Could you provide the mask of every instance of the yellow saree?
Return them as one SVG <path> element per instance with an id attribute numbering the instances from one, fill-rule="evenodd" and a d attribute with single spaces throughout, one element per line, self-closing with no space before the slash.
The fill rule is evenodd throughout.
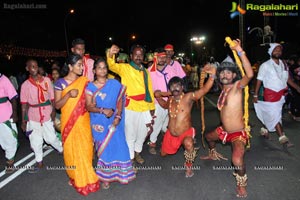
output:
<path id="1" fill-rule="evenodd" d="M 64 152 L 64 160 L 67 173 L 70 179 L 70 182 L 77 191 L 78 192 L 83 195 L 87 195 L 91 192 L 96 192 L 99 188 L 99 179 L 95 172 L 92 164 L 93 154 L 93 142 L 91 129 L 90 124 L 90 118 L 89 114 L 85 108 L 85 87 L 88 81 L 87 77 L 80 77 L 65 88 L 62 92 L 62 97 L 67 94 L 70 90 L 74 89 L 78 89 L 80 94 L 75 98 L 69 98 L 67 102 L 61 109 L 61 123 L 62 137 Z"/>

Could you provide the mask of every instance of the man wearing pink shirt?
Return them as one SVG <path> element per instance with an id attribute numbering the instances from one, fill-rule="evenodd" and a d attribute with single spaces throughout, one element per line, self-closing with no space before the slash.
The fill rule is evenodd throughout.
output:
<path id="1" fill-rule="evenodd" d="M 72 46 L 71 51 L 75 54 L 76 54 L 80 55 L 83 59 L 83 74 L 81 74 L 89 79 L 89 81 L 94 81 L 94 75 L 93 70 L 94 60 L 89 57 L 89 55 L 85 54 L 85 41 L 79 38 L 72 40 Z"/>
<path id="2" fill-rule="evenodd" d="M 184 79 L 186 76 L 186 74 L 183 69 L 181 64 L 177 61 L 173 59 L 175 54 L 173 45 L 169 44 L 166 44 L 164 48 L 165 52 L 166 50 L 167 61 L 166 65 L 167 63 L 166 71 L 164 72 L 168 73 L 171 78 L 175 76 L 177 76 Z M 186 85 L 184 89 L 187 90 L 187 86 Z"/>
<path id="3" fill-rule="evenodd" d="M 164 48 L 159 48 L 155 50 L 154 56 L 153 63 L 148 69 L 152 82 L 153 91 L 159 90 L 163 92 L 167 92 L 168 88 L 167 86 L 169 81 L 172 77 L 177 76 L 181 78 L 185 77 L 185 73 L 180 64 L 176 61 L 172 61 L 171 65 L 167 65 L 167 61 L 168 57 L 166 52 Z M 156 118 L 153 127 L 153 131 L 150 136 L 150 141 L 148 142 L 149 148 L 149 152 L 152 154 L 156 154 L 156 150 L 155 150 L 157 138 L 161 130 L 166 132 L 169 119 L 168 114 L 168 110 L 161 107 L 155 98 L 155 112 Z M 167 98 L 164 99 L 167 100 Z"/>
<path id="4" fill-rule="evenodd" d="M 5 152 L 6 162 L 6 173 L 12 173 L 14 170 L 14 159 L 17 149 L 18 144 L 17 139 L 17 130 L 16 123 L 18 119 L 17 114 L 17 100 L 18 95 L 14 87 L 8 78 L 4 75 L 0 73 L 0 108 L 1 112 L 0 119 L 0 145 Z"/>
<path id="5" fill-rule="evenodd" d="M 22 123 L 21 127 L 24 132 L 26 131 L 26 134 L 29 138 L 31 147 L 35 155 L 35 159 L 37 163 L 29 172 L 33 173 L 39 171 L 37 170 L 43 167 L 42 159 L 43 161 L 43 145 L 44 141 L 55 148 L 60 154 L 63 150 L 62 145 L 55 133 L 54 125 L 53 123 L 55 118 L 54 99 L 54 90 L 53 85 L 51 81 L 48 77 L 41 76 L 38 72 L 38 65 L 36 60 L 30 59 L 26 63 L 26 69 L 30 75 L 28 79 L 21 85 L 20 99 L 22 107 Z"/>

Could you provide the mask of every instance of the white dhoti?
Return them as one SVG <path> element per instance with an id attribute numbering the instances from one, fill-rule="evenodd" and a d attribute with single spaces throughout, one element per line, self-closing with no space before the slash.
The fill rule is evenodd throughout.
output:
<path id="1" fill-rule="evenodd" d="M 282 123 L 282 109 L 284 102 L 285 104 L 285 99 L 283 95 L 280 100 L 281 101 L 274 102 L 258 101 L 258 103 L 254 103 L 254 106 L 256 114 L 259 120 L 265 125 L 268 130 L 268 131 L 272 132 L 276 131 L 275 127 L 278 123 Z"/>
<path id="2" fill-rule="evenodd" d="M 131 110 L 125 109 L 125 133 L 126 139 L 128 146 L 131 160 L 132 159 L 134 158 L 134 152 L 136 152 L 140 153 L 142 150 L 147 134 L 148 130 L 146 126 L 147 123 L 151 123 L 152 117 L 150 113 L 150 111 L 140 112 L 133 111 Z"/>
<path id="3" fill-rule="evenodd" d="M 18 133 L 17 129 L 16 124 L 11 121 L 13 120 L 10 120 L 10 123 L 11 127 L 8 126 L 4 123 L 0 123 L 0 144 L 2 148 L 5 152 L 5 156 L 7 160 L 13 160 L 16 153 L 18 144 L 17 140 L 17 136 L 16 134 Z M 12 131 L 14 130 L 15 132 Z"/>
<path id="4" fill-rule="evenodd" d="M 30 144 L 33 151 L 34 151 L 35 155 L 36 162 L 41 162 L 43 159 L 43 147 L 44 139 L 47 144 L 48 144 L 55 148 L 58 152 L 62 152 L 63 150 L 62 144 L 61 142 L 56 135 L 53 122 L 51 120 L 41 124 L 40 122 L 28 121 L 27 124 L 26 131 L 30 133 L 29 136 Z"/>
<path id="5" fill-rule="evenodd" d="M 155 121 L 153 127 L 153 131 L 150 136 L 150 142 L 152 143 L 156 143 L 157 139 L 158 136 L 161 130 L 165 132 L 167 130 L 168 120 L 169 122 L 168 114 L 168 110 L 163 108 L 158 104 L 155 104 L 155 114 L 156 116 Z"/>

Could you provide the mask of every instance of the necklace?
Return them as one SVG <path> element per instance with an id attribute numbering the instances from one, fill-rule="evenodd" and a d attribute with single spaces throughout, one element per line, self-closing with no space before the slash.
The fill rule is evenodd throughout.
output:
<path id="1" fill-rule="evenodd" d="M 218 99 L 217 106 L 219 111 L 220 110 L 223 108 L 223 107 L 225 103 L 225 101 L 229 91 L 230 91 L 231 87 L 223 90 L 222 91 Z"/>
<path id="2" fill-rule="evenodd" d="M 184 95 L 184 93 L 182 94 L 181 95 L 179 100 L 175 100 L 176 104 L 177 104 L 174 110 L 172 107 L 172 104 L 174 97 L 171 98 L 169 105 L 169 113 L 171 118 L 176 118 L 177 116 L 177 114 L 180 108 L 180 103 Z"/>

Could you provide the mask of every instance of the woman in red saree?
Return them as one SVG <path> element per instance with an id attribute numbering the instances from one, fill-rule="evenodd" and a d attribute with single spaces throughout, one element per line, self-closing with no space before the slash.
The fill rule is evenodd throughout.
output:
<path id="1" fill-rule="evenodd" d="M 70 179 L 69 184 L 73 186 L 80 194 L 87 195 L 91 192 L 95 192 L 100 188 L 99 179 L 95 172 L 92 164 L 93 154 L 93 142 L 89 114 L 85 108 L 85 88 L 88 82 L 86 77 L 81 76 L 83 70 L 82 63 L 82 59 L 79 55 L 71 54 L 67 59 L 65 65 L 62 70 L 62 74 L 63 78 L 58 79 L 55 83 L 55 105 L 56 109 L 61 109 L 61 125 L 62 139 L 64 152 L 63 152 L 66 171 Z"/>

